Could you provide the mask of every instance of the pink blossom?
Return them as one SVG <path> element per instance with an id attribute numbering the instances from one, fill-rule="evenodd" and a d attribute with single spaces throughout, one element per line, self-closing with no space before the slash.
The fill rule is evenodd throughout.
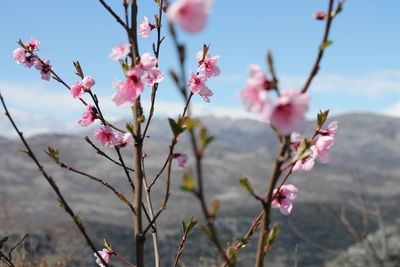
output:
<path id="1" fill-rule="evenodd" d="M 34 64 L 35 66 L 36 61 L 37 62 L 39 61 L 31 55 L 30 55 L 26 57 L 24 64 L 26 67 L 31 68 Z"/>
<path id="2" fill-rule="evenodd" d="M 122 135 L 117 135 L 117 139 L 116 146 L 120 147 L 124 147 L 129 146 L 133 143 L 133 138 L 131 133 L 126 133 Z"/>
<path id="3" fill-rule="evenodd" d="M 122 57 L 127 56 L 130 52 L 130 44 L 119 44 L 112 48 L 112 52 L 109 54 L 109 58 L 112 60 L 116 61 L 120 59 Z"/>
<path id="4" fill-rule="evenodd" d="M 81 126 L 85 127 L 93 123 L 94 121 L 97 117 L 97 112 L 94 106 L 89 104 L 86 107 L 86 111 L 83 113 L 81 118 L 78 122 Z"/>
<path id="5" fill-rule="evenodd" d="M 186 31 L 190 33 L 196 33 L 200 31 L 205 27 L 207 20 L 207 14 L 209 13 L 211 6 L 211 1 L 203 0 L 177 0 L 169 6 L 167 11 L 167 15 L 169 19 L 172 23 L 177 23 Z"/>
<path id="6" fill-rule="evenodd" d="M 322 128 L 319 132 L 320 135 L 329 136 L 335 136 L 335 133 L 338 128 L 338 122 L 336 121 L 334 121 L 330 123 L 327 128 Z"/>
<path id="7" fill-rule="evenodd" d="M 296 172 L 309 171 L 314 167 L 315 163 L 315 156 L 313 156 L 314 154 L 312 155 L 307 157 L 303 159 L 297 160 L 294 165 L 292 169 L 293 172 Z"/>
<path id="8" fill-rule="evenodd" d="M 213 96 L 213 92 L 207 87 L 202 88 L 198 94 L 202 97 L 205 102 L 209 103 L 210 101 L 209 97 Z"/>
<path id="9" fill-rule="evenodd" d="M 211 77 L 217 76 L 220 74 L 220 70 L 218 66 L 216 65 L 218 60 L 220 56 L 219 55 L 211 57 L 209 53 L 207 53 L 206 57 L 203 59 L 203 52 L 202 50 L 197 53 L 197 54 L 196 58 L 199 64 L 198 71 L 198 72 L 202 72 L 205 73 L 206 77 L 210 78 Z M 200 64 L 200 63 L 202 61 L 204 61 Z"/>
<path id="10" fill-rule="evenodd" d="M 106 126 L 102 128 L 100 128 L 95 130 L 94 135 L 97 140 L 103 145 L 112 147 L 116 145 L 117 141 L 118 141 L 115 134 L 111 128 L 112 127 Z"/>
<path id="11" fill-rule="evenodd" d="M 89 91 L 91 88 L 91 87 L 95 85 L 95 80 L 90 76 L 85 76 L 81 83 L 81 84 L 85 89 L 85 91 Z"/>
<path id="12" fill-rule="evenodd" d="M 327 18 L 327 13 L 322 11 L 317 11 L 319 12 L 315 12 L 313 16 L 315 19 L 319 20 L 323 20 Z"/>
<path id="13" fill-rule="evenodd" d="M 145 38 L 148 38 L 150 33 L 152 29 L 152 26 L 148 21 L 147 17 L 145 16 L 143 21 L 140 23 L 138 31 L 138 34 Z"/>
<path id="14" fill-rule="evenodd" d="M 247 110 L 254 113 L 260 113 L 269 102 L 268 92 L 265 90 L 261 90 L 255 87 L 248 87 L 238 93 L 238 98 L 242 100 L 244 103 Z"/>
<path id="15" fill-rule="evenodd" d="M 142 69 L 146 71 L 151 69 L 157 66 L 158 61 L 156 57 L 150 55 L 152 54 L 149 53 L 144 53 L 140 58 L 140 65 L 142 68 Z"/>
<path id="16" fill-rule="evenodd" d="M 43 58 L 40 62 L 40 60 L 35 61 L 35 63 L 34 64 L 36 69 L 40 70 L 41 76 L 41 78 L 48 81 L 50 79 L 51 75 L 52 65 L 51 67 L 50 62 L 47 58 Z"/>
<path id="17" fill-rule="evenodd" d="M 311 151 L 311 155 L 303 159 L 299 160 L 296 161 L 292 169 L 293 172 L 295 172 L 310 171 L 313 167 L 315 163 L 315 158 L 316 156 L 314 152 L 314 146 L 311 146 L 310 151 Z M 296 154 L 301 142 L 302 138 L 300 134 L 296 132 L 292 132 L 290 138 L 291 144 L 290 148 L 293 153 Z"/>
<path id="18" fill-rule="evenodd" d="M 205 76 L 199 76 L 195 74 L 192 72 L 190 72 L 191 81 L 190 79 L 187 85 L 191 88 L 191 92 L 194 94 L 197 94 L 201 92 L 202 90 L 206 88 L 205 82 L 207 81 L 207 77 Z"/>
<path id="19" fill-rule="evenodd" d="M 293 185 L 291 184 L 287 184 L 289 185 L 282 185 L 279 189 L 279 191 L 276 190 L 278 189 L 274 189 L 273 194 L 274 194 L 273 199 L 271 206 L 274 208 L 279 208 L 281 213 L 285 215 L 289 215 L 291 211 L 293 206 L 291 201 L 297 198 L 298 193 L 298 189 Z"/>
<path id="20" fill-rule="evenodd" d="M 161 72 L 160 72 L 158 68 L 154 67 L 146 72 L 143 78 L 143 80 L 148 86 L 152 86 L 156 83 L 157 83 L 161 82 L 164 78 L 164 74 Z"/>
<path id="21" fill-rule="evenodd" d="M 182 169 L 185 168 L 186 163 L 188 160 L 188 156 L 186 154 L 182 153 L 176 153 L 175 152 L 174 157 L 178 162 L 178 167 Z"/>
<path id="22" fill-rule="evenodd" d="M 333 146 L 335 138 L 332 136 L 326 136 L 320 135 L 317 139 L 316 143 L 315 144 L 315 153 L 321 163 L 328 163 L 329 161 L 329 149 Z"/>
<path id="23" fill-rule="evenodd" d="M 71 87 L 70 91 L 73 97 L 76 98 L 81 98 L 83 95 L 85 91 L 85 88 L 83 87 L 81 82 L 79 81 L 77 81 L 75 85 L 71 86 Z"/>
<path id="24" fill-rule="evenodd" d="M 140 68 L 134 68 L 126 71 L 127 78 L 124 83 L 118 82 L 114 82 L 113 85 L 118 91 L 113 95 L 112 99 L 117 105 L 121 105 L 127 102 L 131 103 L 137 99 L 143 91 L 144 89 L 143 83 L 141 79 L 141 75 L 143 74 L 143 70 Z"/>
<path id="25" fill-rule="evenodd" d="M 25 43 L 24 45 L 26 49 L 26 52 L 32 52 L 39 51 L 38 47 L 40 43 L 40 41 L 33 39 L 31 39 L 31 40 Z"/>
<path id="26" fill-rule="evenodd" d="M 285 135 L 289 134 L 294 131 L 299 132 L 303 132 L 305 127 L 305 113 L 308 109 L 308 105 L 310 100 L 310 96 L 306 94 L 302 94 L 298 91 L 291 89 L 289 89 L 282 92 L 281 95 L 276 98 L 273 106 L 271 110 L 267 112 L 267 116 L 272 125 L 278 129 L 280 133 Z"/>
<path id="27" fill-rule="evenodd" d="M 101 251 L 97 251 L 106 263 L 109 263 L 110 257 L 113 253 L 113 252 L 105 248 Z M 100 258 L 98 257 L 96 253 L 94 253 L 94 255 L 96 259 L 96 263 L 101 267 L 105 267 L 105 266 L 102 262 Z"/>
<path id="28" fill-rule="evenodd" d="M 260 90 L 264 90 L 263 89 L 267 90 L 271 89 L 272 84 L 271 83 L 267 78 L 264 72 L 260 66 L 255 64 L 251 64 L 248 69 L 248 77 L 246 81 L 246 87 L 251 87 L 256 88 Z"/>
<path id="29" fill-rule="evenodd" d="M 26 58 L 25 51 L 25 50 L 21 48 L 18 48 L 14 50 L 13 55 L 13 59 L 19 64 L 25 63 Z"/>

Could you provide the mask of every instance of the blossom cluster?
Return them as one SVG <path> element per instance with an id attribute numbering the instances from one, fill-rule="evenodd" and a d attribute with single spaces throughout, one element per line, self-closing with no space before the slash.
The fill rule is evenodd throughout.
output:
<path id="1" fill-rule="evenodd" d="M 197 75 L 190 71 L 190 79 L 187 83 L 187 86 L 189 86 L 193 94 L 198 94 L 202 97 L 205 102 L 210 102 L 209 96 L 210 98 L 214 93 L 207 87 L 205 83 L 209 78 L 218 76 L 220 74 L 220 70 L 217 65 L 217 61 L 220 57 L 219 55 L 215 56 L 211 56 L 207 49 L 206 55 L 204 55 L 204 51 L 199 51 L 196 56 L 196 59 L 198 63 Z M 201 76 L 200 73 L 204 73 Z"/>
<path id="2" fill-rule="evenodd" d="M 111 127 L 107 126 L 105 126 L 95 130 L 94 135 L 95 137 L 102 145 L 112 147 L 123 147 L 130 146 L 133 142 L 132 134 L 130 133 L 126 133 L 122 134 L 117 132 L 114 132 Z"/>
<path id="3" fill-rule="evenodd" d="M 157 83 L 161 82 L 164 78 L 164 74 L 157 68 L 158 62 L 156 57 L 150 55 L 150 53 L 144 53 L 140 58 L 140 63 L 134 67 L 129 69 L 125 72 L 126 80 L 122 81 L 116 80 L 112 86 L 118 91 L 112 96 L 112 100 L 118 105 L 121 105 L 125 103 L 132 103 L 140 96 L 144 89 L 144 83 L 148 86 L 152 86 Z M 113 48 L 111 53 L 109 57 L 113 60 L 118 60 L 122 57 L 127 56 L 130 52 L 130 45 L 122 44 Z"/>
<path id="4" fill-rule="evenodd" d="M 281 92 L 273 99 L 271 99 L 269 94 L 276 85 L 268 79 L 260 66 L 256 65 L 249 65 L 248 77 L 246 82 L 245 89 L 239 92 L 238 97 L 243 100 L 247 110 L 257 115 L 260 119 L 268 121 L 283 135 L 288 135 L 293 132 L 303 132 L 305 128 L 305 112 L 307 111 L 310 100 L 310 96 L 302 93 L 293 89 L 287 89 Z"/>
<path id="5" fill-rule="evenodd" d="M 33 39 L 23 44 L 20 41 L 20 43 L 23 48 L 18 48 L 13 51 L 13 59 L 19 64 L 23 64 L 30 69 L 33 65 L 39 72 L 40 70 L 41 78 L 48 81 L 50 79 L 51 75 L 52 66 L 50 65 L 50 61 L 46 58 L 41 59 L 37 59 L 33 53 L 39 51 L 39 47 L 40 41 Z"/>
<path id="6" fill-rule="evenodd" d="M 312 144 L 309 149 L 310 155 L 302 159 L 296 161 L 293 167 L 293 172 L 308 171 L 312 169 L 314 165 L 317 158 L 322 163 L 329 163 L 329 149 L 333 146 L 335 139 L 335 133 L 338 127 L 338 121 L 334 121 L 329 124 L 327 128 L 322 128 L 317 132 L 318 136 L 316 139 L 312 140 Z M 293 153 L 297 153 L 302 138 L 299 133 L 295 132 L 291 134 L 291 149 Z"/>

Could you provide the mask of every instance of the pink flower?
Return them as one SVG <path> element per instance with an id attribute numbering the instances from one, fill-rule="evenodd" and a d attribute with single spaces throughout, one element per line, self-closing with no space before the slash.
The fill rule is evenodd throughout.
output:
<path id="1" fill-rule="evenodd" d="M 158 68 L 154 67 L 146 72 L 143 78 L 143 80 L 148 86 L 152 86 L 156 83 L 157 83 L 161 82 L 164 78 L 164 74 L 161 72 L 160 72 Z"/>
<path id="2" fill-rule="evenodd" d="M 112 96 L 112 101 L 114 101 L 118 106 L 123 104 L 127 102 L 131 103 L 137 99 L 143 91 L 144 89 L 143 83 L 141 79 L 141 75 L 143 74 L 143 70 L 138 67 L 131 69 L 126 72 L 127 78 L 124 83 L 118 82 L 114 82 L 113 85 L 118 91 Z"/>
<path id="3" fill-rule="evenodd" d="M 302 94 L 298 91 L 291 89 L 289 89 L 282 92 L 281 95 L 276 98 L 273 106 L 271 110 L 266 113 L 268 118 L 272 125 L 278 129 L 281 134 L 287 135 L 294 131 L 299 132 L 303 132 L 305 127 L 305 113 L 308 109 L 308 105 L 310 100 L 310 96 L 306 94 Z"/>
<path id="4" fill-rule="evenodd" d="M 264 89 L 267 90 L 271 89 L 271 83 L 267 78 L 265 74 L 260 66 L 255 64 L 251 64 L 248 69 L 248 77 L 246 83 L 246 87 L 250 87 L 262 90 Z"/>
<path id="5" fill-rule="evenodd" d="M 150 55 L 152 54 L 149 53 L 144 53 L 140 58 L 140 65 L 142 68 L 142 69 L 146 71 L 151 69 L 157 66 L 158 61 L 156 57 Z"/>
<path id="6" fill-rule="evenodd" d="M 328 163 L 329 161 L 329 149 L 333 146 L 335 138 L 332 136 L 326 136 L 320 135 L 317 139 L 316 143 L 315 144 L 315 153 L 321 163 Z"/>
<path id="7" fill-rule="evenodd" d="M 186 163 L 188 160 L 188 156 L 186 154 L 182 153 L 176 153 L 175 152 L 174 157 L 178 162 L 178 167 L 182 169 L 185 168 Z"/>
<path id="8" fill-rule="evenodd" d="M 70 88 L 71 93 L 74 98 L 81 98 L 83 95 L 85 91 L 85 88 L 83 87 L 81 82 L 79 81 L 77 81 L 75 85 L 71 86 L 71 90 Z"/>
<path id="9" fill-rule="evenodd" d="M 113 253 L 113 252 L 105 248 L 101 251 L 97 251 L 106 263 L 109 263 L 110 257 Z M 105 267 L 105 266 L 102 262 L 100 258 L 98 257 L 96 253 L 94 253 L 94 255 L 96 259 L 96 263 L 101 267 Z"/>
<path id="10" fill-rule="evenodd" d="M 91 87 L 95 85 L 95 80 L 90 76 L 85 76 L 81 83 L 81 84 L 85 89 L 85 91 L 89 91 L 91 88 Z"/>
<path id="11" fill-rule="evenodd" d="M 26 49 L 26 52 L 32 52 L 39 51 L 38 47 L 40 43 L 40 41 L 33 39 L 31 39 L 31 40 L 25 43 L 24 45 Z"/>
<path id="12" fill-rule="evenodd" d="M 198 94 L 202 97 L 205 102 L 209 103 L 210 101 L 209 97 L 213 96 L 213 92 L 207 87 L 204 87 Z"/>
<path id="13" fill-rule="evenodd" d="M 116 145 L 117 141 L 118 141 L 115 134 L 111 128 L 112 127 L 106 126 L 105 127 L 95 130 L 94 135 L 97 140 L 103 145 L 112 147 Z"/>
<path id="14" fill-rule="evenodd" d="M 26 67 L 31 68 L 34 64 L 35 66 L 36 61 L 37 62 L 39 61 L 31 55 L 30 55 L 26 57 L 24 64 Z"/>
<path id="15" fill-rule="evenodd" d="M 322 128 L 319 132 L 320 135 L 329 136 L 335 136 L 335 133 L 338 127 L 338 122 L 336 121 L 334 121 L 330 123 L 327 128 Z"/>
<path id="16" fill-rule="evenodd" d="M 272 204 L 271 202 L 271 206 L 274 208 L 279 208 L 281 213 L 285 215 L 289 215 L 291 211 L 293 206 L 292 204 L 292 200 L 293 200 L 297 197 L 298 193 L 298 189 L 293 185 L 291 184 L 287 184 L 289 185 L 282 185 L 279 189 L 279 191 L 276 190 L 278 189 L 274 189 L 273 194 L 274 194 Z"/>
<path id="17" fill-rule="evenodd" d="M 148 21 L 147 17 L 145 16 L 143 21 L 140 23 L 138 31 L 138 34 L 145 38 L 148 38 L 150 33 L 152 29 L 152 26 Z"/>
<path id="18" fill-rule="evenodd" d="M 242 100 L 244 103 L 247 110 L 254 113 L 260 113 L 269 102 L 268 92 L 265 90 L 261 90 L 255 87 L 248 87 L 238 93 L 238 98 Z"/>
<path id="19" fill-rule="evenodd" d="M 112 60 L 116 61 L 120 59 L 122 57 L 127 56 L 130 52 L 130 44 L 119 44 L 112 48 L 112 52 L 109 54 L 109 58 Z"/>
<path id="20" fill-rule="evenodd" d="M 123 135 L 119 134 L 118 136 L 117 134 L 117 142 L 116 146 L 120 147 L 124 147 L 129 146 L 133 143 L 133 138 L 131 133 L 126 133 Z"/>
<path id="21" fill-rule="evenodd" d="M 315 156 L 313 156 L 314 154 L 312 155 L 307 157 L 303 159 L 299 160 L 296 161 L 292 169 L 293 172 L 296 172 L 309 171 L 314 167 L 315 161 Z"/>
<path id="22" fill-rule="evenodd" d="M 322 11 L 317 11 L 319 12 L 315 12 L 313 16 L 315 19 L 319 20 L 323 20 L 327 18 L 327 13 Z"/>
<path id="23" fill-rule="evenodd" d="M 21 48 L 18 48 L 14 50 L 13 55 L 13 59 L 19 64 L 25 63 L 26 58 L 25 51 L 25 50 Z"/>
<path id="24" fill-rule="evenodd" d="M 97 117 L 97 112 L 94 106 L 89 104 L 86 107 L 86 111 L 83 113 L 81 118 L 78 122 L 81 126 L 85 127 L 93 123 L 94 121 Z"/>
<path id="25" fill-rule="evenodd" d="M 217 56 L 211 57 L 209 53 L 207 53 L 206 57 L 205 57 L 203 62 L 199 65 L 198 70 L 198 72 L 202 72 L 205 73 L 206 77 L 208 78 L 212 77 L 217 76 L 220 74 L 220 70 L 218 66 L 216 65 L 218 60 L 220 56 L 219 55 Z M 203 51 L 199 51 L 197 54 L 196 58 L 199 64 L 203 59 Z"/>
<path id="26" fill-rule="evenodd" d="M 211 6 L 211 1 L 203 0 L 177 0 L 169 6 L 167 11 L 167 15 L 169 19 L 172 23 L 178 23 L 186 31 L 190 33 L 196 33 L 200 31 L 205 27 L 207 20 L 207 14 L 209 13 Z"/>
<path id="27" fill-rule="evenodd" d="M 205 82 L 207 81 L 207 77 L 205 76 L 199 76 L 195 74 L 192 72 L 190 72 L 190 74 L 191 80 L 186 84 L 191 88 L 191 92 L 194 94 L 197 94 L 201 92 L 202 90 L 206 88 Z"/>
<path id="28" fill-rule="evenodd" d="M 52 65 L 51 67 L 50 62 L 47 58 L 43 58 L 41 61 L 37 60 L 34 63 L 36 69 L 40 70 L 41 76 L 41 78 L 48 81 L 50 79 L 51 75 Z"/>

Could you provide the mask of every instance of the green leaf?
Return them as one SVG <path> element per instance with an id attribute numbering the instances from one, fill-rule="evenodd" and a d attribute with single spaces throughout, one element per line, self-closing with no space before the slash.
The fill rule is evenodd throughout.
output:
<path id="1" fill-rule="evenodd" d="M 126 123 L 125 128 L 126 126 L 126 128 L 132 135 L 133 137 L 134 135 L 134 126 L 130 123 Z"/>
<path id="2" fill-rule="evenodd" d="M 293 157 L 293 162 L 303 159 L 311 155 L 312 151 L 311 153 L 310 147 L 312 146 L 312 142 L 308 141 L 305 137 L 300 143 L 299 147 L 297 150 L 297 152 L 294 158 Z"/>
<path id="3" fill-rule="evenodd" d="M 186 191 L 194 191 L 195 185 L 193 174 L 192 170 L 188 170 L 190 171 L 185 172 L 182 177 L 182 182 L 181 187 L 180 185 L 181 190 Z"/>
<path id="4" fill-rule="evenodd" d="M 199 220 L 194 220 L 192 216 L 186 224 L 183 220 L 182 223 L 182 225 L 185 225 L 184 232 L 185 235 L 191 235 L 193 232 L 193 228 L 197 225 L 198 221 Z"/>
<path id="5" fill-rule="evenodd" d="M 79 76 L 82 79 L 84 79 L 84 75 L 81 67 L 79 61 L 75 61 L 77 62 L 73 62 L 75 69 L 76 69 L 76 73 L 75 74 Z"/>
<path id="6" fill-rule="evenodd" d="M 332 17 L 333 17 L 339 14 L 343 9 L 343 2 L 341 2 L 343 1 L 339 2 L 335 10 L 332 15 Z"/>
<path id="7" fill-rule="evenodd" d="M 59 150 L 51 147 L 48 147 L 48 149 L 44 151 L 56 164 L 60 164 L 60 161 Z"/>
<path id="8" fill-rule="evenodd" d="M 243 177 L 245 178 L 240 179 L 240 184 L 249 194 L 253 195 L 254 193 L 254 191 L 250 182 L 248 179 L 249 178 Z"/>
<path id="9" fill-rule="evenodd" d="M 176 71 L 170 70 L 169 73 L 172 78 L 174 81 L 177 87 L 178 86 L 179 88 L 179 80 L 178 75 L 174 72 Z"/>
<path id="10" fill-rule="evenodd" d="M 320 45 L 319 49 L 322 50 L 323 50 L 329 46 L 333 43 L 333 42 L 329 40 L 324 43 Z"/>
<path id="11" fill-rule="evenodd" d="M 103 239 L 103 246 L 109 250 L 112 251 L 112 249 L 111 244 L 110 244 L 105 240 L 107 239 Z"/>
<path id="12" fill-rule="evenodd" d="M 183 131 L 184 133 L 184 129 L 181 126 L 181 125 L 177 123 L 174 119 L 170 118 L 168 118 L 171 129 L 173 133 L 174 137 L 178 137 Z"/>
<path id="13" fill-rule="evenodd" d="M 201 149 L 205 149 L 215 138 L 216 137 L 208 134 L 208 129 L 204 126 L 200 128 L 199 136 L 200 142 L 199 144 Z"/>
<path id="14" fill-rule="evenodd" d="M 185 118 L 180 118 L 179 123 L 180 124 L 182 125 L 187 129 L 191 130 L 198 126 L 200 122 L 199 120 L 193 119 L 189 117 L 183 117 Z"/>
<path id="15" fill-rule="evenodd" d="M 0 239 L 0 249 L 1 249 L 8 239 L 8 236 L 6 236 Z"/>
<path id="16" fill-rule="evenodd" d="M 274 243 L 279 234 L 279 227 L 278 223 L 275 223 L 269 233 L 266 242 L 266 246 L 265 244 L 266 249 L 272 248 L 274 245 Z"/>
<path id="17" fill-rule="evenodd" d="M 215 200 L 211 203 L 211 207 L 210 211 L 211 215 L 215 216 L 215 215 L 217 212 L 220 206 L 220 202 L 219 200 Z"/>
<path id="18" fill-rule="evenodd" d="M 322 111 L 321 111 L 318 113 L 317 118 L 318 127 L 322 127 L 323 125 L 326 121 L 328 117 L 329 112 L 329 108 L 328 110 Z"/>

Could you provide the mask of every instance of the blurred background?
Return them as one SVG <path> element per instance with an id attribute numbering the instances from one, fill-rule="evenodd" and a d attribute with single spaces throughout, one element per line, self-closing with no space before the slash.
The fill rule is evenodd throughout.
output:
<path id="1" fill-rule="evenodd" d="M 309 111 L 309 134 L 315 127 L 314 119 L 318 110 L 331 109 L 331 119 L 340 122 L 329 165 L 317 165 L 312 172 L 292 176 L 290 181 L 301 190 L 290 218 L 275 213 L 272 220 L 280 222 L 281 231 L 277 245 L 266 258 L 276 266 L 366 266 L 400 266 L 400 237 L 399 230 L 400 170 L 400 78 L 399 55 L 400 39 L 396 31 L 400 22 L 398 1 L 347 0 L 343 11 L 333 22 L 330 38 L 334 43 L 326 49 L 319 73 L 309 91 L 313 99 Z M 131 116 L 129 107 L 116 107 L 111 100 L 114 90 L 111 85 L 115 79 L 124 79 L 118 64 L 107 57 L 115 44 L 127 42 L 125 33 L 98 1 L 42 1 L 4 1 L 0 14 L 2 41 L 0 45 L 0 89 L 14 117 L 58 184 L 99 244 L 104 237 L 128 259 L 135 247 L 132 241 L 132 219 L 127 209 L 100 185 L 53 166 L 41 151 L 50 145 L 61 149 L 61 160 L 75 167 L 103 178 L 128 195 L 122 171 L 97 155 L 81 138 L 86 135 L 92 137 L 95 127 L 83 128 L 76 123 L 85 109 L 63 86 L 54 81 L 43 81 L 35 68 L 29 69 L 15 63 L 11 57 L 19 39 L 24 42 L 34 38 L 41 41 L 39 55 L 48 58 L 59 76 L 72 86 L 77 79 L 72 62 L 78 60 L 85 74 L 94 77 L 96 84 L 93 89 L 99 97 L 105 118 L 122 126 Z M 266 51 L 272 51 L 281 88 L 301 88 L 314 62 L 323 33 L 324 22 L 313 19 L 313 12 L 327 9 L 327 1 L 314 0 L 302 1 L 246 1 L 246 3 L 220 0 L 214 2 L 206 29 L 199 34 L 190 35 L 178 29 L 178 36 L 187 48 L 187 70 L 196 71 L 195 54 L 206 44 L 211 44 L 210 54 L 221 56 L 218 62 L 222 74 L 207 83 L 214 94 L 209 104 L 194 98 L 193 111 L 217 138 L 206 153 L 205 168 L 208 200 L 219 199 L 221 203 L 218 226 L 225 242 L 241 237 L 260 208 L 258 203 L 240 188 L 238 181 L 242 175 L 249 177 L 256 188 L 264 188 L 276 153 L 276 138 L 265 122 L 260 122 L 245 111 L 236 94 L 244 87 L 248 64 L 258 64 L 266 70 Z M 63 210 L 59 208 L 56 198 L 27 156 L 17 151 L 22 147 L 5 116 L 0 117 L 0 235 L 10 235 L 16 239 L 28 232 L 30 237 L 19 252 L 17 259 L 29 266 L 38 266 L 41 262 L 47 266 L 94 266 L 92 255 Z M 183 108 L 182 100 L 168 74 L 169 70 L 178 70 L 177 58 L 165 21 L 163 31 L 166 36 L 160 51 L 160 68 L 167 76 L 158 89 L 159 102 L 156 107 L 156 118 L 150 129 L 150 138 L 146 145 L 148 178 L 156 174 L 167 154 L 170 132 L 166 117 L 177 115 Z M 174 190 L 167 211 L 160 217 L 162 257 L 168 267 L 174 258 L 180 236 L 180 220 L 187 220 L 193 215 L 202 218 L 198 204 L 191 195 L 179 190 L 182 172 L 174 165 L 173 186 Z M 206 237 L 196 230 L 183 255 L 183 261 L 189 266 L 212 266 L 215 252 Z M 140 1 L 138 22 L 146 15 L 153 24 L 157 8 L 155 1 Z M 241 252 L 242 266 L 250 266 L 253 261 L 255 244 L 251 243 Z M 139 37 L 140 53 L 151 52 L 151 45 L 157 38 L 153 31 L 148 39 Z M 164 186 L 163 180 L 155 189 L 153 196 L 157 207 L 163 198 Z M 183 137 L 177 151 L 191 153 L 187 138 Z M 122 1 L 109 1 L 118 14 L 123 15 Z M 144 104 L 148 109 L 150 89 L 145 88 Z M 129 163 L 130 150 L 126 149 L 125 154 Z"/>

